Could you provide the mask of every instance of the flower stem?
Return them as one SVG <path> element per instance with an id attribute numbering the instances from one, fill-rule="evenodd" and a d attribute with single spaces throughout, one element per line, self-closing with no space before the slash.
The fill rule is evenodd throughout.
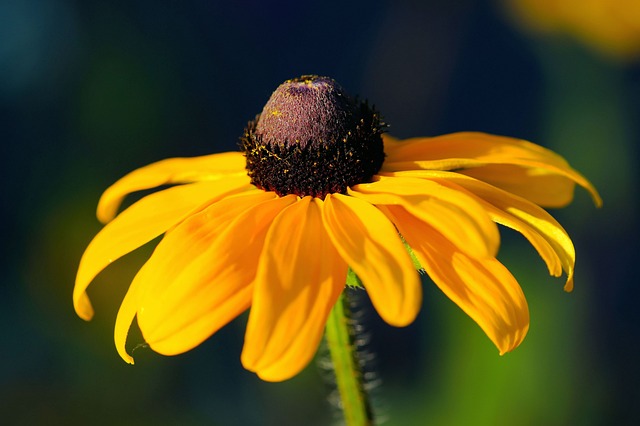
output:
<path id="1" fill-rule="evenodd" d="M 353 321 L 350 317 L 350 313 L 348 296 L 345 289 L 330 313 L 326 326 L 326 341 L 329 348 L 346 425 L 353 426 L 373 425 L 373 416 L 368 397 L 363 385 L 363 377 L 358 359 L 354 336 Z"/>

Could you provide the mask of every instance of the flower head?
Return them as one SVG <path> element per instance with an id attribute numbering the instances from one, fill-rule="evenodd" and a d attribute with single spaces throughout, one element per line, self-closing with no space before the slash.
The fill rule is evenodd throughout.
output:
<path id="1" fill-rule="evenodd" d="M 128 329 L 136 317 L 146 343 L 157 352 L 172 356 L 192 349 L 244 311 L 250 310 L 241 360 L 244 366 L 268 381 L 286 380 L 304 368 L 315 354 L 328 315 L 345 286 L 349 267 L 356 273 L 379 315 L 392 326 L 408 326 L 421 309 L 421 283 L 405 242 L 433 281 L 448 297 L 474 319 L 503 354 L 519 346 L 529 327 L 528 307 L 521 288 L 507 269 L 495 257 L 500 244 L 497 223 L 520 231 L 538 251 L 553 276 L 567 275 L 565 290 L 572 290 L 575 259 L 573 244 L 565 231 L 541 206 L 563 206 L 571 201 L 576 183 L 590 191 L 597 205 L 601 200 L 592 185 L 557 154 L 526 141 L 480 133 L 463 133 L 400 141 L 382 134 L 384 125 L 375 109 L 348 96 L 337 83 L 326 77 L 306 76 L 285 82 L 274 93 L 259 116 L 248 125 L 241 140 L 241 151 L 190 158 L 167 159 L 131 172 L 106 190 L 98 204 L 98 219 L 107 224 L 87 247 L 80 263 L 73 296 L 76 313 L 87 321 L 94 314 L 85 290 L 96 275 L 111 262 L 164 233 L 162 240 L 131 283 L 116 318 L 115 341 L 119 354 L 128 362 L 134 362 L 125 348 Z M 162 185 L 174 186 L 146 196 L 117 215 L 118 207 L 126 194 Z"/>
<path id="2" fill-rule="evenodd" d="M 384 159 L 384 150 L 381 136 L 383 127 L 379 115 L 364 102 L 358 102 L 347 95 L 336 82 L 325 77 L 304 76 L 286 82 L 277 88 L 256 120 L 249 123 L 241 140 L 241 147 L 247 159 L 247 170 L 253 184 L 262 189 L 275 192 L 281 196 L 291 194 L 323 198 L 329 193 L 346 193 L 349 186 L 368 181 L 379 171 Z"/>

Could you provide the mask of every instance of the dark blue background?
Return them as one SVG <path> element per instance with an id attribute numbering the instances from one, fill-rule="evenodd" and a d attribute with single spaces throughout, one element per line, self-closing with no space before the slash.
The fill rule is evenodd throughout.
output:
<path id="1" fill-rule="evenodd" d="M 575 292 L 569 296 L 562 291 L 563 280 L 548 278 L 542 262 L 521 237 L 505 231 L 500 256 L 522 284 L 531 306 L 531 332 L 521 347 L 502 358 L 481 331 L 431 284 L 426 282 L 424 308 L 415 324 L 403 330 L 384 325 L 363 303 L 362 316 L 371 334 L 368 349 L 375 354 L 381 386 L 374 390 L 377 410 L 393 424 L 610 424 L 640 421 L 635 405 L 639 396 L 637 280 L 638 242 L 637 152 L 640 81 L 637 62 L 613 62 L 569 38 L 539 38 L 518 29 L 496 3 L 469 0 L 317 2 L 209 1 L 162 2 L 136 1 L 6 0 L 0 3 L 0 126 L 2 173 L 2 283 L 0 293 L 3 361 L 0 368 L 0 418 L 10 424 L 329 424 L 333 418 L 321 372 L 313 365 L 292 380 L 278 384 L 265 383 L 242 369 L 239 359 L 246 317 L 241 317 L 198 348 L 178 357 L 163 357 L 148 350 L 137 350 L 135 367 L 123 363 L 111 342 L 115 313 L 131 279 L 152 248 L 147 247 L 115 263 L 89 289 L 98 314 L 89 324 L 76 317 L 70 302 L 74 276 L 81 253 L 100 227 L 93 212 L 102 190 L 130 170 L 165 157 L 198 155 L 236 149 L 238 137 L 279 83 L 308 72 L 334 77 L 350 92 L 370 100 L 382 113 L 397 137 L 424 136 L 464 130 L 479 130 L 529 139 L 560 152 L 599 188 L 606 204 L 597 211 L 579 188 L 574 204 L 554 214 L 573 236 L 578 254 Z"/>

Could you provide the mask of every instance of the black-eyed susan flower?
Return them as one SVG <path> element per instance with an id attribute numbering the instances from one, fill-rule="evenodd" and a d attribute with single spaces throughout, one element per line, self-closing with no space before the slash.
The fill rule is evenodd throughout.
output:
<path id="1" fill-rule="evenodd" d="M 518 346 L 529 330 L 528 305 L 517 280 L 496 258 L 500 240 L 497 223 L 521 232 L 539 253 L 553 276 L 567 275 L 565 290 L 572 289 L 575 258 L 573 243 L 565 231 L 542 207 L 559 207 L 571 202 L 575 183 L 589 190 L 597 205 L 601 201 L 594 187 L 559 155 L 527 141 L 479 133 L 459 133 L 436 137 L 398 140 L 383 134 L 384 126 L 378 113 L 366 103 L 350 98 L 336 82 L 326 77 L 306 76 L 283 83 L 271 96 L 259 117 L 249 123 L 241 140 L 241 151 L 190 158 L 175 158 L 158 162 L 129 173 L 105 191 L 98 205 L 98 218 L 106 224 L 89 245 L 80 262 L 73 297 L 76 313 L 87 321 L 94 314 L 85 290 L 96 275 L 113 261 L 164 233 L 153 254 L 136 275 L 123 301 L 116 320 L 115 343 L 124 361 L 134 362 L 124 347 L 129 327 L 136 316 L 145 341 L 154 351 L 171 356 L 192 349 L 250 307 L 242 358 L 243 366 L 269 381 L 285 380 L 297 374 L 315 356 L 329 313 L 345 287 L 349 267 L 358 276 L 379 315 L 392 326 L 406 326 L 414 320 L 421 307 L 421 283 L 407 245 L 435 284 L 480 326 L 502 354 Z M 163 185 L 173 186 L 146 196 L 118 214 L 119 205 L 127 194 Z"/>

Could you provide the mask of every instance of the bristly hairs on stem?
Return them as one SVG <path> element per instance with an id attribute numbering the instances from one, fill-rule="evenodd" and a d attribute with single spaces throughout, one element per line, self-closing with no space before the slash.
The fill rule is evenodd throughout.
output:
<path id="1" fill-rule="evenodd" d="M 381 424 L 386 420 L 380 413 L 379 397 L 375 391 L 381 385 L 381 380 L 375 369 L 375 356 L 370 350 L 368 345 L 372 336 L 365 330 L 364 319 L 368 313 L 362 299 L 367 296 L 360 286 L 347 286 L 340 300 L 342 312 L 346 321 L 347 335 L 349 356 L 353 358 L 352 367 L 354 371 L 352 373 L 355 377 L 362 396 L 362 410 L 366 412 L 363 416 L 362 424 L 366 425 Z M 323 342 L 318 353 L 317 362 L 322 376 L 327 384 L 332 390 L 328 398 L 331 405 L 334 409 L 334 415 L 338 424 L 343 423 L 344 418 L 347 414 L 344 410 L 344 395 L 341 395 L 340 385 L 336 376 L 337 372 L 332 359 L 332 353 L 327 343 L 328 335 Z M 347 425 L 356 424 L 347 420 Z"/>

